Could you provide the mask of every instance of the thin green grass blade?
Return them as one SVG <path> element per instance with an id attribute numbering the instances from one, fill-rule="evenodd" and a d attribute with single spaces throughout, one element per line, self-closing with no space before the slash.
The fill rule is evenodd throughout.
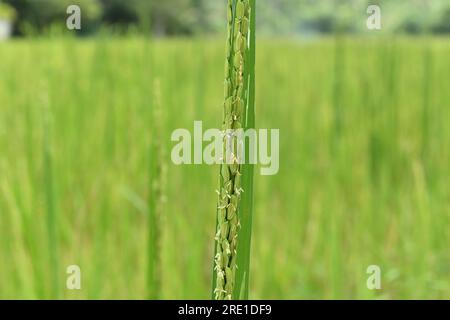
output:
<path id="1" fill-rule="evenodd" d="M 240 212 L 241 222 L 241 229 L 239 233 L 239 242 L 237 258 L 238 269 L 237 269 L 234 295 L 234 299 L 246 300 L 249 296 L 250 251 L 251 247 L 252 220 L 253 210 L 253 201 L 254 165 L 246 161 L 243 167 L 243 180 L 242 185 L 244 192 L 242 196 Z M 247 50 L 247 57 L 248 67 L 246 70 L 246 77 L 248 80 L 248 92 L 245 125 L 246 130 L 255 128 L 255 71 L 256 49 L 256 0 L 250 0 L 251 11 L 250 22 L 250 39 L 249 50 Z M 250 149 L 248 144 L 245 145 L 245 154 L 249 155 Z"/>
<path id="2" fill-rule="evenodd" d="M 53 169 L 53 159 L 51 147 L 50 120 L 50 110 L 49 110 L 47 98 L 45 98 L 43 111 L 44 115 L 44 120 L 43 127 L 44 125 L 43 148 L 43 168 L 45 180 L 46 221 L 48 239 L 49 261 L 49 265 L 51 284 L 51 299 L 58 299 L 61 297 L 60 292 L 60 283 L 58 274 L 60 269 L 59 266 L 58 231 L 58 227 L 55 204 L 55 197 Z"/>
<path id="3" fill-rule="evenodd" d="M 148 208 L 148 239 L 147 248 L 148 252 L 147 271 L 147 283 L 148 299 L 153 300 L 160 299 L 160 281 L 161 277 L 160 258 L 160 244 L 161 234 L 160 217 L 162 185 L 162 169 L 161 160 L 162 147 L 159 142 L 161 133 L 161 125 L 162 121 L 161 116 L 160 85 L 159 80 L 155 80 L 153 85 L 154 93 L 154 102 L 151 114 L 152 137 L 149 146 L 149 185 Z"/>

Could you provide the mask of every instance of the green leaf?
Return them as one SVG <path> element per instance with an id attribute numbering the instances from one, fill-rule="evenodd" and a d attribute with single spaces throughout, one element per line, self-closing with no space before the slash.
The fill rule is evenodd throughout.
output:
<path id="1" fill-rule="evenodd" d="M 252 227 L 253 205 L 254 165 L 249 164 L 247 160 L 243 166 L 242 179 L 242 187 L 244 191 L 242 195 L 240 211 L 241 228 L 239 232 L 239 241 L 237 253 L 237 263 L 238 267 L 236 276 L 236 280 L 233 299 L 239 299 L 244 300 L 248 299 L 249 293 L 250 256 Z M 249 50 L 247 50 L 247 67 L 245 71 L 248 85 L 248 95 L 245 119 L 245 129 L 255 129 L 255 71 L 256 49 L 256 9 L 255 4 L 256 0 L 250 0 L 251 15 L 250 18 L 250 41 Z M 246 155 L 249 155 L 250 147 L 246 143 Z"/>

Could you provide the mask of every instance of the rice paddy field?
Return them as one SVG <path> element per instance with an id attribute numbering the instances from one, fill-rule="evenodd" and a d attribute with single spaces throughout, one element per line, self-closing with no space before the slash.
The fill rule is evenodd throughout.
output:
<path id="1" fill-rule="evenodd" d="M 148 262 L 156 254 L 148 249 L 150 191 L 153 182 L 149 162 L 154 156 L 151 142 L 159 142 L 160 179 L 158 259 L 158 299 L 210 299 L 211 291 L 216 210 L 218 166 L 196 165 L 175 166 L 171 160 L 171 133 L 178 128 L 193 130 L 194 120 L 202 120 L 204 128 L 219 128 L 222 120 L 224 47 L 222 39 L 179 39 L 150 41 L 139 37 L 119 38 L 97 38 L 81 40 L 61 38 L 9 41 L 0 44 L 0 299 L 145 299 L 149 297 Z M 274 176 L 260 176 L 256 169 L 250 284 L 250 299 L 450 299 L 450 40 L 446 38 L 335 38 L 307 40 L 259 39 L 257 48 L 256 111 L 257 128 L 280 129 L 280 172 Z M 81 270 L 81 290 L 66 289 L 66 267 L 77 264 Z M 366 284 L 370 264 L 380 266 L 382 290 L 369 290 Z M 158 118 L 153 112 L 156 103 L 162 107 Z"/>

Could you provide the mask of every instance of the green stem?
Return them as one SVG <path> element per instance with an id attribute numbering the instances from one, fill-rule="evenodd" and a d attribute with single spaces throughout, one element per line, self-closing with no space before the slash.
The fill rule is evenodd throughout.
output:
<path id="1" fill-rule="evenodd" d="M 160 243 L 161 235 L 160 216 L 162 188 L 162 173 L 163 169 L 161 164 L 162 162 L 161 158 L 162 148 L 159 142 L 161 133 L 161 125 L 162 119 L 161 115 L 160 86 L 159 81 L 155 80 L 154 87 L 154 104 L 152 110 L 151 124 L 153 129 L 149 150 L 149 172 L 148 225 L 148 262 L 147 275 L 148 297 L 151 300 L 156 300 L 160 298 L 160 280 L 161 276 L 160 271 Z"/>
<path id="2" fill-rule="evenodd" d="M 50 133 L 50 119 L 49 110 L 45 110 L 44 119 L 44 134 L 43 145 L 45 188 L 45 192 L 47 211 L 47 230 L 48 238 L 49 260 L 51 280 L 51 295 L 52 299 L 60 299 L 60 286 L 58 273 L 59 269 L 58 252 L 58 237 L 54 194 L 53 167 L 53 162 L 51 150 Z"/>

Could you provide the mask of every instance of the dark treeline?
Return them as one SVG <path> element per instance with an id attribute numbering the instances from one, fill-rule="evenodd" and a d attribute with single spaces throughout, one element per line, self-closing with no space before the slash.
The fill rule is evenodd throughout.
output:
<path id="1" fill-rule="evenodd" d="M 103 29 L 112 29 L 120 32 L 132 28 L 138 32 L 160 35 L 189 35 L 213 33 L 223 30 L 224 12 L 226 0 L 0 0 L 0 19 L 9 19 L 14 25 L 14 35 L 41 34 L 56 25 L 63 26 L 67 16 L 66 9 L 70 4 L 78 4 L 82 10 L 82 27 L 81 34 L 91 34 Z M 261 33 L 274 34 L 304 34 L 333 32 L 340 27 L 344 32 L 351 33 L 365 32 L 364 20 L 367 16 L 366 9 L 369 4 L 379 4 L 382 10 L 384 31 L 416 34 L 425 32 L 442 33 L 450 33 L 450 0 L 398 0 L 394 1 L 382 0 L 271 0 L 258 2 L 258 28 Z"/>

